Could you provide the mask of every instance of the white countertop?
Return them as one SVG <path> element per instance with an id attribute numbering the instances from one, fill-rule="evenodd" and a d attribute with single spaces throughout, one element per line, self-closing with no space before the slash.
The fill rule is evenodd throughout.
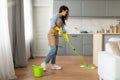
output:
<path id="1" fill-rule="evenodd" d="M 82 35 L 91 34 L 95 34 L 93 33 L 66 33 L 69 34 L 78 34 Z"/>
<path id="2" fill-rule="evenodd" d="M 97 35 L 106 35 L 109 34 L 107 35 L 112 34 L 118 34 L 116 35 L 120 34 L 120 33 L 94 33 L 95 35 L 99 34 Z"/>

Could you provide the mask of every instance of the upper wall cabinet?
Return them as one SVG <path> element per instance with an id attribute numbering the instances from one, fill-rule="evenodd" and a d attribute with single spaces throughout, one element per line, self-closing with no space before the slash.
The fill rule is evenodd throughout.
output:
<path id="1" fill-rule="evenodd" d="M 107 16 L 120 16 L 120 0 L 107 0 L 106 3 L 106 12 Z"/>
<path id="2" fill-rule="evenodd" d="M 82 16 L 82 1 L 80 0 L 54 0 L 53 3 L 53 14 L 57 13 L 59 11 L 59 7 L 63 5 L 69 6 L 68 7 L 70 10 L 69 15 L 72 16 Z"/>
<path id="3" fill-rule="evenodd" d="M 59 12 L 59 7 L 63 5 L 66 5 L 66 0 L 54 0 L 53 3 L 53 14 L 55 14 Z"/>
<path id="4" fill-rule="evenodd" d="M 106 16 L 106 7 L 105 9 L 106 5 L 106 1 L 104 0 L 98 0 L 100 1 L 96 0 L 84 0 L 82 3 L 82 16 Z"/>
<path id="5" fill-rule="evenodd" d="M 80 0 L 66 0 L 66 7 L 67 5 L 70 10 L 69 13 L 70 16 L 82 16 L 82 1 Z"/>
<path id="6" fill-rule="evenodd" d="M 55 13 L 59 11 L 59 7 L 62 5 L 64 5 L 68 6 L 68 7 L 70 10 L 70 16 L 83 16 L 87 17 L 85 16 L 92 17 L 90 16 L 101 17 L 99 16 L 107 17 L 105 16 L 110 17 L 116 17 L 120 16 L 120 9 L 119 11 L 120 7 L 120 0 L 54 0 L 53 3 L 53 13 Z"/>

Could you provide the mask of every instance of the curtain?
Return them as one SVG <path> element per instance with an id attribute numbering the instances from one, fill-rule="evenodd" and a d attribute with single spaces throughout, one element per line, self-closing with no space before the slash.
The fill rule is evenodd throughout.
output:
<path id="1" fill-rule="evenodd" d="M 1 36 L 0 41 L 0 80 L 6 80 L 15 79 L 16 78 L 15 75 L 13 61 L 11 47 L 10 43 L 10 39 L 8 25 L 8 16 L 7 12 L 8 14 L 7 9 L 7 0 L 0 0 L 0 38 Z"/>
<path id="2" fill-rule="evenodd" d="M 33 33 L 32 29 L 33 30 L 32 15 L 32 1 L 30 0 L 16 0 L 16 7 L 15 11 L 16 9 L 15 26 L 13 28 L 13 49 L 14 63 L 15 67 L 23 67 L 27 66 L 27 62 L 30 57 L 34 57 L 32 55 L 33 47 L 32 49 L 33 43 Z"/>
<path id="3" fill-rule="evenodd" d="M 15 25 L 14 27 L 13 25 L 13 55 L 14 59 L 13 57 L 14 62 L 14 66 L 17 67 L 25 67 L 27 64 L 26 54 L 25 47 L 25 37 L 24 22 L 24 11 L 23 13 L 24 9 L 23 11 L 24 7 L 23 4 L 23 0 L 16 0 L 16 17 L 14 14 L 15 18 L 15 22 L 16 20 Z"/>
<path id="4" fill-rule="evenodd" d="M 26 53 L 26 57 L 27 59 L 32 58 L 33 58 L 33 54 L 32 56 L 33 52 L 33 23 L 32 18 L 33 20 L 32 15 L 32 0 L 24 0 L 24 17 L 25 31 L 25 41 Z"/>

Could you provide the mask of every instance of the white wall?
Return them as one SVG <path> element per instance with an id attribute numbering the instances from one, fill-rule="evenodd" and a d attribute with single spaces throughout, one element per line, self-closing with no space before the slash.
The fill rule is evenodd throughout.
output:
<path id="1" fill-rule="evenodd" d="M 66 26 L 65 27 L 67 31 L 67 33 L 77 34 L 81 32 L 79 31 L 86 30 L 90 32 L 96 32 L 97 30 L 101 30 L 102 28 L 106 29 L 109 28 L 110 25 L 116 26 L 114 25 L 118 24 L 118 21 L 115 21 L 119 19 L 117 18 L 87 18 L 73 17 L 69 17 L 67 21 L 66 22 Z"/>

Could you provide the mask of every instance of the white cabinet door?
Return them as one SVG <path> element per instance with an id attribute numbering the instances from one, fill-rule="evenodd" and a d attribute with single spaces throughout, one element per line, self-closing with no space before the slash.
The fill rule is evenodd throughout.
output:
<path id="1" fill-rule="evenodd" d="M 82 16 L 82 1 L 80 0 L 66 0 L 66 4 L 70 10 L 69 15 L 72 16 Z"/>
<path id="2" fill-rule="evenodd" d="M 83 0 L 82 5 L 82 16 L 106 16 L 106 1 L 104 0 L 98 0 L 100 1 L 96 0 Z"/>
<path id="3" fill-rule="evenodd" d="M 66 5 L 66 0 L 54 0 L 53 3 L 53 14 L 55 14 L 59 12 L 59 10 L 60 6 L 65 5 Z"/>
<path id="4" fill-rule="evenodd" d="M 106 9 L 107 16 L 120 16 L 120 0 L 107 0 L 106 4 L 106 8 L 107 10 Z"/>
<path id="5" fill-rule="evenodd" d="M 47 5 L 39 5 L 37 6 L 33 6 L 33 24 L 34 28 L 33 26 L 34 30 L 34 56 L 46 56 L 49 50 L 48 42 L 47 35 L 48 32 L 50 27 L 50 19 L 52 12 L 50 12 L 51 8 L 51 6 Z"/>

